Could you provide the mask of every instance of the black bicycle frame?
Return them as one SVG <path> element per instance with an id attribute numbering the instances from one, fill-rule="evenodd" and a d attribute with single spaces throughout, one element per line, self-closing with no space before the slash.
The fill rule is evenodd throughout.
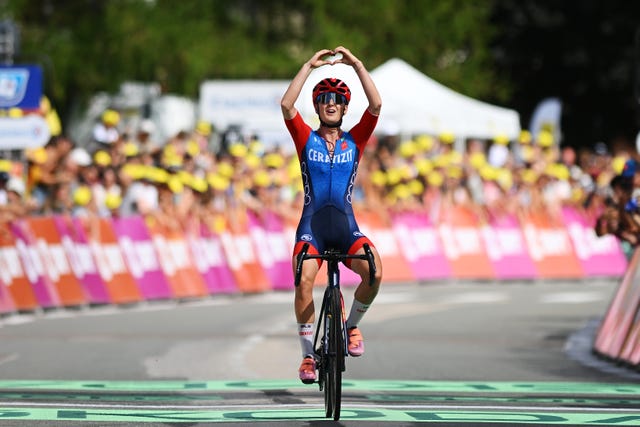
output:
<path id="1" fill-rule="evenodd" d="M 309 244 L 305 243 L 297 257 L 297 263 L 295 273 L 295 286 L 298 287 L 301 279 L 303 261 L 310 259 L 320 259 L 327 262 L 328 285 L 325 291 L 320 312 L 321 315 L 326 308 L 327 298 L 334 288 L 340 288 L 340 276 L 339 263 L 351 259 L 358 259 L 367 260 L 369 268 L 369 284 L 371 287 L 375 279 L 376 269 L 374 256 L 368 243 L 363 243 L 364 254 L 359 254 L 355 255 L 345 254 L 333 249 L 329 249 L 322 254 L 308 254 Z M 346 329 L 343 333 L 343 343 L 347 344 Z M 314 342 L 314 349 L 317 348 L 317 344 L 318 334 L 315 335 Z M 322 316 L 319 316 L 318 327 L 319 327 Z M 345 347 L 344 354 L 348 354 Z"/>
<path id="2" fill-rule="evenodd" d="M 325 414 L 337 421 L 340 417 L 342 373 L 345 369 L 345 356 L 348 355 L 347 333 L 344 314 L 344 307 L 340 285 L 340 276 L 339 263 L 349 259 L 362 259 L 368 262 L 371 286 L 374 282 L 376 270 L 374 257 L 369 244 L 363 244 L 364 254 L 354 255 L 344 254 L 334 249 L 330 249 L 321 254 L 308 254 L 309 244 L 305 243 L 297 257 L 297 263 L 295 271 L 295 287 L 299 286 L 301 278 L 303 262 L 308 259 L 321 259 L 327 262 L 328 283 L 325 290 L 313 342 L 313 348 L 320 358 L 319 365 L 320 376 L 319 381 L 320 391 L 325 391 Z M 318 348 L 318 339 L 322 340 L 321 346 Z"/>

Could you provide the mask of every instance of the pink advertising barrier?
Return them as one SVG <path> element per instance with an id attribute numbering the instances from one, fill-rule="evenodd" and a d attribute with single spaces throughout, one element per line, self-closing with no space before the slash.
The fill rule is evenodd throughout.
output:
<path id="1" fill-rule="evenodd" d="M 212 224 L 190 224 L 185 230 L 159 231 L 164 238 L 155 241 L 149 224 L 140 217 L 113 219 L 58 216 L 16 221 L 6 226 L 5 237 L 0 243 L 0 312 L 7 312 L 76 304 L 60 292 L 69 283 L 54 283 L 52 278 L 62 271 L 71 271 L 81 287 L 88 303 L 124 303 L 163 298 L 198 297 L 210 294 L 293 289 L 293 277 L 290 264 L 294 230 L 273 212 L 244 213 L 234 226 L 215 233 Z M 417 212 L 398 212 L 388 218 L 369 211 L 358 216 L 361 229 L 371 238 L 383 257 L 383 280 L 388 283 L 416 280 L 421 281 L 455 278 L 494 278 L 498 280 L 604 276 L 617 277 L 626 271 L 627 263 L 618 241 L 612 237 L 596 237 L 588 221 L 577 210 L 566 208 L 559 222 L 552 223 L 542 215 L 531 215 L 521 220 L 512 215 L 495 217 L 487 224 L 480 222 L 467 212 L 452 210 L 442 223 L 432 224 L 425 214 Z M 343 267 L 342 283 L 346 286 L 357 284 L 360 277 Z M 186 270 L 172 282 L 168 278 L 173 264 Z M 316 283 L 324 285 L 327 275 L 321 269 Z M 62 250 L 69 265 L 62 270 Z M 46 233 L 58 235 L 58 239 L 44 238 Z M 188 265 L 175 264 L 186 259 Z"/>
<path id="2" fill-rule="evenodd" d="M 27 220 L 18 220 L 11 223 L 11 230 L 15 238 L 15 242 L 21 262 L 29 280 L 37 300 L 40 307 L 45 308 L 49 308 L 61 306 L 61 302 L 54 285 L 49 278 L 44 264 L 37 249 L 37 243 L 34 236 L 31 234 Z"/>
<path id="3" fill-rule="evenodd" d="M 114 230 L 117 236 L 119 245 L 122 251 L 129 270 L 135 279 L 144 298 L 149 300 L 169 298 L 173 296 L 167 280 L 161 268 L 159 259 L 149 232 L 142 218 L 138 216 L 129 217 L 112 220 Z"/>
<path id="4" fill-rule="evenodd" d="M 101 218 L 73 217 L 72 219 L 77 232 L 81 237 L 89 243 L 89 247 L 100 277 L 104 282 L 108 292 L 110 302 L 116 304 L 127 304 L 141 301 L 143 297 L 133 276 L 129 270 L 118 242 L 118 238 L 113 229 L 112 221 L 107 218 Z"/>
<path id="5" fill-rule="evenodd" d="M 82 228 L 77 226 L 69 216 L 55 216 L 54 221 L 57 229 L 61 237 L 62 243 L 70 263 L 72 269 L 82 285 L 88 298 L 88 302 L 94 304 L 103 304 L 111 302 L 105 283 L 98 272 L 98 268 L 92 255 L 90 245 Z"/>
<path id="6" fill-rule="evenodd" d="M 185 230 L 177 227 L 178 223 L 162 225 L 148 217 L 146 223 L 151 235 L 156 252 L 159 258 L 159 264 L 168 282 L 175 298 L 186 298 L 201 297 L 207 294 L 208 290 L 201 275 L 196 267 L 194 259 L 185 237 L 190 231 L 188 226 Z"/>
<path id="7" fill-rule="evenodd" d="M 9 313 L 15 311 L 15 305 L 6 285 L 0 277 L 0 313 Z"/>
<path id="8" fill-rule="evenodd" d="M 22 265 L 16 245 L 15 238 L 7 224 L 0 224 L 0 285 L 2 288 L 2 296 L 4 312 L 35 310 L 38 306 L 38 302 L 34 293 L 26 272 Z"/>
<path id="9" fill-rule="evenodd" d="M 412 273 L 417 280 L 429 280 L 450 278 L 452 274 L 448 259 L 446 258 L 443 246 L 437 228 L 433 226 L 427 216 L 412 212 L 394 213 L 393 220 L 393 232 L 399 244 L 400 249 L 404 257 L 410 265 Z"/>
<path id="10" fill-rule="evenodd" d="M 480 234 L 484 242 L 487 254 L 492 263 L 497 279 L 534 279 L 537 274 L 534 264 L 528 252 L 526 241 L 518 220 L 515 215 L 508 215 L 504 215 L 496 216 L 491 219 L 490 223 L 480 226 Z"/>
<path id="11" fill-rule="evenodd" d="M 608 235 L 600 237 L 596 235 L 592 224 L 588 222 L 586 217 L 573 208 L 565 207 L 562 212 L 566 227 L 573 244 L 575 251 L 584 271 L 587 276 L 618 276 L 624 274 L 627 264 L 626 258 L 617 239 L 613 235 Z"/>
<path id="12" fill-rule="evenodd" d="M 191 233 L 187 236 L 191 252 L 198 270 L 203 277 L 205 283 L 210 294 L 231 293 L 237 292 L 237 288 L 234 277 L 229 267 L 222 245 L 221 239 L 204 224 L 200 224 L 196 232 Z"/>
<path id="13" fill-rule="evenodd" d="M 43 264 L 45 274 L 54 286 L 62 306 L 77 306 L 87 303 L 87 296 L 79 280 L 77 273 L 72 267 L 65 246 L 63 245 L 62 238 L 58 231 L 53 217 L 34 217 L 26 220 L 28 228 L 27 233 L 32 240 L 38 253 L 39 257 Z"/>
<path id="14" fill-rule="evenodd" d="M 258 259 L 266 274 L 271 284 L 271 288 L 275 290 L 288 289 L 293 289 L 293 273 L 291 263 L 291 255 L 288 244 L 283 221 L 276 214 L 269 210 L 264 210 L 258 215 L 250 211 L 248 212 L 249 226 L 249 232 L 255 248 Z"/>

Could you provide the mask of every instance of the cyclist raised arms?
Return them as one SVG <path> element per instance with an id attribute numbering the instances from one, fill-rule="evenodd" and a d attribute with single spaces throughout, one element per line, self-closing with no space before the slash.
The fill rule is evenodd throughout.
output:
<path id="1" fill-rule="evenodd" d="M 294 141 L 301 167 L 304 190 L 304 205 L 296 233 L 296 242 L 292 262 L 295 270 L 296 258 L 304 243 L 309 243 L 309 253 L 322 253 L 330 247 L 349 254 L 364 254 L 363 244 L 368 243 L 373 253 L 376 266 L 374 282 L 370 283 L 368 263 L 362 259 L 344 263 L 361 277 L 361 281 L 355 291 L 353 304 L 347 318 L 348 338 L 348 351 L 351 356 L 361 356 L 364 351 L 363 338 L 357 326 L 377 294 L 382 276 L 382 267 L 378 252 L 370 241 L 359 229 L 355 219 L 351 201 L 352 193 L 358 166 L 366 145 L 375 128 L 381 108 L 381 98 L 371 77 L 361 61 L 346 48 L 340 46 L 332 50 L 324 49 L 316 52 L 301 68 L 290 84 L 281 101 L 281 106 L 286 125 Z M 305 123 L 294 105 L 306 81 L 313 69 L 326 65 L 333 65 L 338 63 L 345 64 L 353 68 L 360 81 L 368 101 L 368 105 L 359 122 L 348 132 L 341 129 L 343 115 L 347 113 L 352 92 L 343 81 L 335 78 L 324 78 L 313 88 L 312 101 L 321 124 L 316 131 Z M 308 381 L 316 379 L 313 339 L 313 325 L 315 318 L 315 309 L 313 299 L 313 285 L 321 264 L 319 261 L 303 263 L 300 285 L 296 288 L 294 305 L 303 359 L 299 372 L 300 379 Z M 328 55 L 337 55 L 342 57 L 331 61 L 325 59 Z"/>

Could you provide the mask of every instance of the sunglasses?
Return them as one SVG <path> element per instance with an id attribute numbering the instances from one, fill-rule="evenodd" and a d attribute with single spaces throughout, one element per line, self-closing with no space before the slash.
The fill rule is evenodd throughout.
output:
<path id="1" fill-rule="evenodd" d="M 345 96 L 334 92 L 326 92 L 322 93 L 316 97 L 316 103 L 327 104 L 331 101 L 335 104 L 347 104 L 347 100 Z"/>

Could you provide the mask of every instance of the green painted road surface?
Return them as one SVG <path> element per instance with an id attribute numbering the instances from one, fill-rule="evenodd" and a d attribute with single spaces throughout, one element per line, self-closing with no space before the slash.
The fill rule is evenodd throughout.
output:
<path id="1" fill-rule="evenodd" d="M 0 425 L 20 425 L 6 423 L 49 422 L 59 426 L 71 422 L 123 425 L 177 423 L 254 423 L 281 425 L 325 420 L 322 395 L 315 386 L 305 386 L 294 381 L 261 380 L 257 381 L 135 381 L 6 381 L 0 381 Z M 472 382 L 450 381 L 388 381 L 359 380 L 344 382 L 341 424 L 346 425 L 409 425 L 425 423 L 479 425 L 640 425 L 640 385 L 572 382 Z"/>
<path id="2" fill-rule="evenodd" d="M 388 286 L 381 292 L 362 325 L 368 351 L 363 358 L 349 358 L 344 378 L 341 418 L 338 423 L 325 418 L 323 393 L 315 386 L 305 386 L 296 379 L 301 356 L 292 309 L 293 294 L 289 292 L 229 297 L 216 297 L 206 301 L 175 303 L 160 302 L 132 307 L 98 307 L 85 310 L 64 310 L 0 319 L 0 427 L 30 427 L 233 426 L 257 424 L 261 427 L 337 427 L 482 426 L 629 425 L 640 426 L 640 373 L 595 358 L 590 349 L 599 320 L 608 307 L 616 282 L 578 282 L 571 283 L 413 284 Z"/>

